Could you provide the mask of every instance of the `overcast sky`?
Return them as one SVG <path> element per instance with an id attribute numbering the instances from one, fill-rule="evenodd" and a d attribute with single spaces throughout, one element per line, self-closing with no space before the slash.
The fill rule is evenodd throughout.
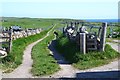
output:
<path id="1" fill-rule="evenodd" d="M 120 0 L 32 0 L 28 1 L 22 0 L 1 0 L 0 3 L 0 16 L 15 17 L 28 17 L 45 18 L 65 18 L 82 19 L 117 19 L 118 17 L 118 1 Z"/>

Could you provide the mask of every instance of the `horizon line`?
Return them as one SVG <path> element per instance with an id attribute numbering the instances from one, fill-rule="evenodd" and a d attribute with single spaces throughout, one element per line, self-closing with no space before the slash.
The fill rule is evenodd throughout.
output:
<path id="1" fill-rule="evenodd" d="M 50 19 L 72 19 L 79 20 L 92 19 L 119 19 L 117 18 L 80 18 L 82 19 L 78 18 L 80 19 L 76 18 L 72 18 L 60 17 L 28 17 L 22 16 L 24 17 L 19 16 L 21 17 L 17 16 L 0 16 L 0 18 L 7 17 L 20 18 L 37 18 Z"/>

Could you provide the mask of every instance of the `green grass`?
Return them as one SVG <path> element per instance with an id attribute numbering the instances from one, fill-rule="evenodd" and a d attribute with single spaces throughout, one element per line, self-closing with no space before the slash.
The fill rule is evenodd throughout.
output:
<path id="1" fill-rule="evenodd" d="M 47 31 L 44 31 L 40 33 L 40 34 L 27 37 L 28 38 L 21 38 L 13 41 L 13 44 L 11 53 L 9 53 L 7 57 L 3 59 L 0 59 L 0 63 L 3 63 L 1 64 L 0 65 L 1 66 L 3 67 L 0 67 L 0 69 L 3 69 L 5 73 L 6 72 L 10 72 L 12 71 L 22 63 L 22 60 L 23 52 L 26 46 L 35 41 L 41 38 L 46 35 Z M 18 25 L 22 27 L 23 28 L 42 28 L 43 30 L 47 30 L 52 27 L 50 26 L 53 24 L 57 24 L 56 28 L 62 27 L 61 26 L 61 21 L 62 23 L 63 19 L 49 19 L 33 18 L 21 18 L 9 17 L 5 17 L 1 19 L 5 20 L 5 22 L 1 22 L 0 23 L 2 23 L 2 26 L 7 27 L 9 27 L 13 25 Z M 5 46 L 7 45 L 2 45 Z"/>
<path id="2" fill-rule="evenodd" d="M 53 33 L 52 32 L 54 31 L 52 31 L 49 36 L 42 41 L 38 43 L 38 44 L 33 47 L 32 52 L 33 64 L 31 72 L 32 72 L 34 76 L 48 75 L 53 73 L 59 70 L 60 68 L 57 62 L 50 53 L 48 49 L 48 42 L 49 44 L 51 40 L 52 41 L 54 37 Z"/>
<path id="3" fill-rule="evenodd" d="M 111 46 L 107 44 L 105 47 L 105 52 L 89 52 L 88 54 L 84 55 L 78 55 L 78 62 L 73 64 L 73 65 L 79 69 L 86 69 L 94 67 L 101 66 L 105 64 L 107 64 L 114 60 L 116 57 L 117 59 L 119 55 L 120 57 L 120 54 L 111 48 Z"/>
<path id="4" fill-rule="evenodd" d="M 19 65 L 21 64 L 22 60 L 22 58 L 23 52 L 26 46 L 31 43 L 39 39 L 40 38 L 42 38 L 47 32 L 48 31 L 44 31 L 39 34 L 34 36 L 30 36 L 26 38 L 21 38 L 14 41 L 13 40 L 13 45 L 12 52 L 5 58 L 1 60 L 0 59 L 0 63 L 2 62 L 2 64 L 1 63 L 0 66 L 2 65 L 3 70 L 4 68 L 5 70 L 5 72 L 9 72 L 13 70 Z M 34 18 L 22 18 L 8 17 L 4 17 L 1 19 L 5 20 L 4 22 L 0 22 L 1 25 L 5 27 L 9 27 L 13 25 L 18 25 L 22 27 L 23 28 L 41 28 L 45 30 L 51 28 L 50 24 L 55 24 L 57 23 L 58 25 L 56 27 L 57 30 L 62 30 L 62 27 L 64 27 L 64 24 L 61 24 L 61 22 L 71 21 L 75 21 L 76 20 L 68 19 L 50 19 Z M 58 44 L 55 46 L 59 47 L 57 48 L 61 53 L 64 52 L 64 55 L 67 57 L 65 58 L 71 62 L 76 63 L 73 65 L 77 67 L 75 64 L 79 64 L 80 60 L 79 59 L 79 55 L 81 55 L 78 48 L 77 48 L 75 43 L 69 42 L 66 38 L 59 36 L 61 37 L 57 39 Z M 117 28 L 117 27 L 113 28 L 117 31 L 120 30 L 120 29 Z M 99 23 L 95 23 L 93 24 L 100 25 L 100 23 Z M 112 52 L 115 53 L 116 56 L 117 54 L 116 52 Z M 109 33 L 109 29 L 107 32 Z M 96 53 L 98 52 L 93 52 Z M 83 63 L 84 64 L 87 62 Z M 44 45 L 46 45 L 45 43 Z M 111 50 L 111 47 L 110 48 Z"/>
<path id="5" fill-rule="evenodd" d="M 7 27 L 13 26 L 16 25 L 20 26 L 24 29 L 25 28 L 38 28 L 47 29 L 51 27 L 50 25 L 58 23 L 60 23 L 64 20 L 62 19 L 49 19 L 45 18 L 47 19 L 41 18 L 24 18 L 10 17 L 3 17 L 2 20 L 3 18 L 4 22 L 0 22 L 2 25 L 2 26 Z"/>
<path id="6" fill-rule="evenodd" d="M 105 51 L 104 52 L 100 52 L 94 51 L 89 52 L 86 54 L 85 55 L 80 52 L 77 45 L 73 42 L 70 42 L 65 36 L 64 38 L 62 34 L 56 41 L 57 41 L 56 48 L 59 52 L 59 53 L 63 53 L 62 54 L 65 58 L 67 60 L 72 63 L 73 66 L 79 69 L 86 69 L 99 66 L 106 64 L 110 62 L 119 56 L 120 56 L 120 54 L 113 49 L 112 48 L 111 46 L 107 44 L 105 47 Z"/>
<path id="7" fill-rule="evenodd" d="M 26 46 L 35 41 L 41 38 L 46 35 L 46 33 L 50 30 L 45 30 L 47 31 L 43 31 L 39 34 L 34 35 L 24 38 L 20 38 L 16 40 L 13 41 L 12 50 L 8 55 L 8 56 L 4 58 L 0 61 L 2 61 L 2 68 L 4 71 L 5 72 L 10 72 L 20 65 L 22 62 L 23 51 L 24 51 Z"/>

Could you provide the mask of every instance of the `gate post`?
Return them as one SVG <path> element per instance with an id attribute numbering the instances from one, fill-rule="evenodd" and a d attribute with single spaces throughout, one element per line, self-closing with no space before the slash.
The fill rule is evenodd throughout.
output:
<path id="1" fill-rule="evenodd" d="M 100 42 L 100 51 L 104 51 L 106 38 L 106 33 L 107 29 L 106 31 L 107 27 L 107 21 L 106 23 L 102 23 L 102 29 Z"/>
<path id="2" fill-rule="evenodd" d="M 9 40 L 9 52 L 11 52 L 12 46 L 12 31 L 13 33 L 12 27 L 10 27 L 10 31 L 9 36 L 10 37 Z"/>
<path id="3" fill-rule="evenodd" d="M 78 34 L 80 35 L 80 49 L 81 53 L 86 54 L 86 33 L 82 33 Z"/>

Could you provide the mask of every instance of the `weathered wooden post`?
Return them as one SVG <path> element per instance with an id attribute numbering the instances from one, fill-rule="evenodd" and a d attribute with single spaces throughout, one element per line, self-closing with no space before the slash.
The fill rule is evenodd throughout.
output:
<path id="1" fill-rule="evenodd" d="M 106 38 L 106 33 L 107 29 L 106 31 L 107 27 L 107 21 L 106 23 L 102 23 L 102 29 L 100 41 L 100 51 L 104 51 Z"/>
<path id="2" fill-rule="evenodd" d="M 86 54 L 86 33 L 82 33 L 78 34 L 80 35 L 80 49 L 81 53 Z"/>
<path id="3" fill-rule="evenodd" d="M 101 29 L 103 28 L 100 27 L 98 31 L 98 36 L 100 39 Z"/>
<path id="4" fill-rule="evenodd" d="M 10 27 L 10 31 L 9 36 L 10 37 L 9 42 L 9 49 L 8 47 L 9 50 L 7 51 L 11 52 L 12 46 L 12 31 L 13 33 L 12 27 Z"/>
<path id="5" fill-rule="evenodd" d="M 29 36 L 28 32 L 28 28 L 26 28 L 26 30 L 27 38 Z"/>

